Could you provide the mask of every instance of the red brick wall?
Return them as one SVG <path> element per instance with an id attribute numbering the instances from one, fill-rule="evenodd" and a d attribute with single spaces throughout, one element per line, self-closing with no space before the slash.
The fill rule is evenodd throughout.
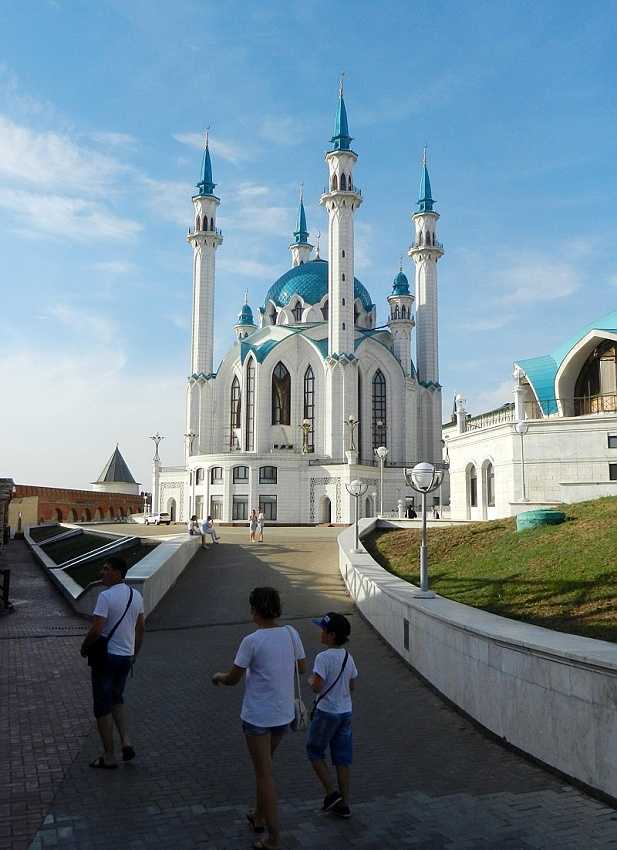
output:
<path id="1" fill-rule="evenodd" d="M 44 521 L 82 521 L 117 518 L 124 514 L 143 512 L 143 499 L 136 495 L 112 494 L 89 491 L 16 484 L 15 497 L 38 496 L 38 519 Z"/>

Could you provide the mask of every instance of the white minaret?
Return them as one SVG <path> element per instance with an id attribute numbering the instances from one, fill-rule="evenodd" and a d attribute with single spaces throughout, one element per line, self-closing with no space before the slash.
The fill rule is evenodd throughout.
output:
<path id="1" fill-rule="evenodd" d="M 425 148 L 423 157 L 418 210 L 412 217 L 415 228 L 415 240 L 408 253 L 416 265 L 415 283 L 416 289 L 416 361 L 418 382 L 432 393 L 432 405 L 420 403 L 421 413 L 420 432 L 422 439 L 423 460 L 436 462 L 441 460 L 441 388 L 439 382 L 438 339 L 438 305 L 437 262 L 444 253 L 443 247 L 436 237 L 436 225 L 439 215 L 434 209 Z"/>
<path id="2" fill-rule="evenodd" d="M 303 202 L 303 185 L 301 190 L 299 207 L 296 228 L 293 235 L 294 239 L 289 247 L 292 259 L 292 267 L 296 267 L 306 262 L 310 261 L 314 246 L 308 242 L 308 232 L 304 207 Z"/>
<path id="3" fill-rule="evenodd" d="M 390 313 L 388 323 L 392 336 L 394 354 L 400 362 L 406 376 L 411 376 L 411 335 L 414 324 L 412 316 L 412 307 L 414 299 L 409 290 L 409 285 L 407 277 L 403 272 L 401 259 L 401 267 L 393 282 L 393 291 L 388 297 Z"/>
<path id="4" fill-rule="evenodd" d="M 354 234 L 353 215 L 362 202 L 361 192 L 354 186 L 352 171 L 358 156 L 351 149 L 346 110 L 343 97 L 343 83 L 341 79 L 334 135 L 331 140 L 332 148 L 325 156 L 329 171 L 329 189 L 321 197 L 320 203 L 326 207 L 329 217 L 329 255 L 328 288 L 329 293 L 328 320 L 329 355 L 354 354 Z"/>
<path id="5" fill-rule="evenodd" d="M 193 302 L 191 374 L 196 375 L 211 375 L 213 370 L 214 321 L 215 262 L 216 249 L 223 241 L 222 233 L 216 228 L 216 213 L 221 200 L 213 194 L 215 185 L 212 180 L 212 170 L 208 144 L 208 138 L 206 134 L 201 180 L 197 185 L 198 193 L 192 198 L 195 212 L 194 230 L 190 228 L 187 240 L 193 247 Z"/>

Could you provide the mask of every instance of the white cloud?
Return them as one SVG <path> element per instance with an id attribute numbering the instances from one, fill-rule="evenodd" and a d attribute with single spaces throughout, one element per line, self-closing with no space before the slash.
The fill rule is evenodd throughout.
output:
<path id="1" fill-rule="evenodd" d="M 514 318 L 512 314 L 500 313 L 502 314 L 485 317 L 475 317 L 462 322 L 462 327 L 468 330 L 479 331 L 490 331 L 500 329 L 509 324 Z"/>
<path id="2" fill-rule="evenodd" d="M 77 343 L 81 340 L 87 339 L 90 347 L 95 347 L 99 346 L 106 349 L 110 346 L 114 347 L 106 359 L 108 369 L 110 362 L 112 370 L 121 368 L 126 361 L 122 348 L 118 343 L 121 336 L 117 323 L 112 319 L 104 315 L 99 311 L 93 312 L 63 303 L 57 303 L 48 308 L 47 316 L 63 325 L 68 333 L 73 335 L 73 341 Z M 72 339 L 69 335 L 69 344 Z"/>
<path id="3" fill-rule="evenodd" d="M 134 147 L 137 143 L 137 138 L 131 134 L 116 132 L 95 132 L 90 134 L 90 136 L 94 141 L 103 145 L 115 147 Z"/>
<path id="4" fill-rule="evenodd" d="M 295 145 L 301 143 L 303 134 L 303 123 L 293 116 L 287 115 L 281 115 L 279 116 L 268 116 L 264 118 L 259 129 L 260 136 L 269 142 L 282 145 Z"/>
<path id="5" fill-rule="evenodd" d="M 119 260 L 94 262 L 90 267 L 93 271 L 116 276 L 137 273 L 137 266 L 131 262 Z"/>
<path id="6" fill-rule="evenodd" d="M 497 384 L 492 387 L 477 393 L 470 393 L 466 406 L 468 411 L 472 412 L 476 415 L 499 407 L 504 404 L 513 400 L 513 395 L 512 388 L 513 384 L 512 380 L 507 380 Z"/>
<path id="7" fill-rule="evenodd" d="M 500 300 L 506 305 L 518 305 L 555 300 L 569 296 L 579 288 L 581 282 L 579 268 L 574 265 L 540 257 L 520 261 L 515 259 L 509 267 L 497 273 L 496 280 L 499 289 L 504 290 Z"/>
<path id="8" fill-rule="evenodd" d="M 179 181 L 173 181 L 157 180 L 141 175 L 139 181 L 143 188 L 143 194 L 150 209 L 157 215 L 180 224 L 188 226 L 192 222 L 193 214 L 190 199 L 194 192 L 190 185 Z"/>
<path id="9" fill-rule="evenodd" d="M 226 271 L 249 277 L 253 277 L 269 281 L 276 279 L 280 271 L 270 264 L 264 263 L 257 260 L 221 258 L 220 263 L 220 268 L 224 271 Z"/>
<path id="10" fill-rule="evenodd" d="M 241 146 L 227 142 L 217 136 L 209 138 L 209 145 L 212 157 L 218 156 L 234 165 L 238 163 L 252 158 L 252 151 L 245 145 Z M 204 149 L 204 135 L 199 133 L 191 132 L 173 134 L 173 138 L 177 141 L 201 151 Z"/>

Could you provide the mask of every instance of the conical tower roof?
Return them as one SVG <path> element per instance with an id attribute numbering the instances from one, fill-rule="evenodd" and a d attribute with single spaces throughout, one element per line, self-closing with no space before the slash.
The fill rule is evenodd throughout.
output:
<path id="1" fill-rule="evenodd" d="M 117 445 L 115 449 L 95 483 L 99 484 L 110 483 L 127 483 L 136 484 L 136 483 L 124 459 L 121 454 Z"/>
<path id="2" fill-rule="evenodd" d="M 208 137 L 206 135 L 205 148 L 202 162 L 201 175 L 201 179 L 197 186 L 200 195 L 205 196 L 212 195 L 216 184 L 213 182 L 211 161 L 209 149 Z"/>

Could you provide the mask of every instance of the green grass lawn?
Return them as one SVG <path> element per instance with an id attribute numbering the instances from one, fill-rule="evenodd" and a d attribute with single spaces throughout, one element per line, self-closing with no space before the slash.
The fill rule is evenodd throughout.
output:
<path id="1" fill-rule="evenodd" d="M 548 526 L 517 533 L 514 519 L 430 529 L 428 535 L 430 585 L 434 591 L 453 600 L 511 618 L 525 621 L 553 629 L 617 642 L 617 498 L 603 498 L 565 507 L 566 522 L 557 526 Z M 420 530 L 379 530 L 363 540 L 369 553 L 386 569 L 403 579 L 419 585 L 418 559 L 420 540 Z"/>

